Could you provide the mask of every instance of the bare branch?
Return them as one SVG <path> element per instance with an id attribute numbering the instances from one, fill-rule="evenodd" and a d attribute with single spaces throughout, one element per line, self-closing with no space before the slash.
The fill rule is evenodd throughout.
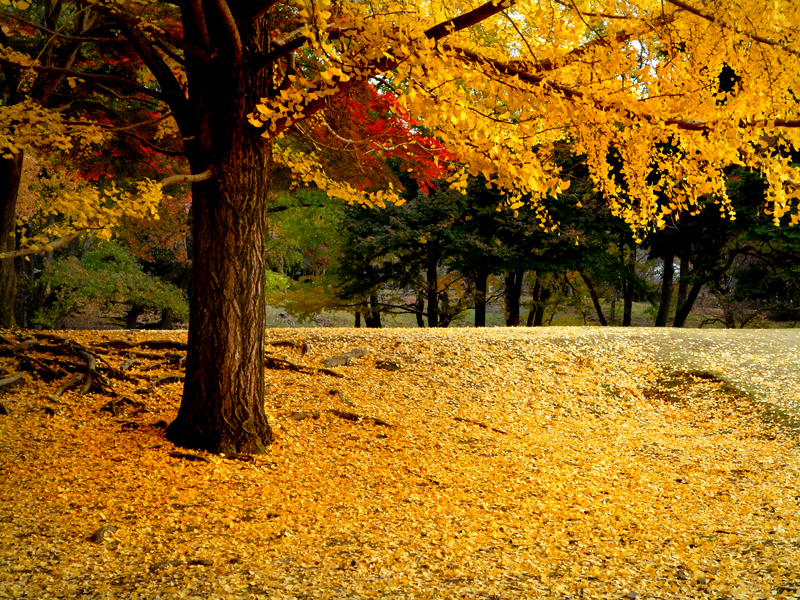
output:
<path id="1" fill-rule="evenodd" d="M 24 66 L 6 58 L 0 56 L 0 64 L 29 69 L 34 71 L 61 74 L 91 82 L 100 82 L 121 87 L 124 87 L 163 101 L 164 97 L 162 93 L 145 87 L 131 81 L 125 78 L 109 75 L 90 73 L 69 69 L 39 65 Z"/>
<path id="2" fill-rule="evenodd" d="M 63 34 L 13 14 L 6 12 L 2 13 L 3 18 L 9 18 L 30 27 L 48 34 L 50 37 L 57 37 L 63 40 L 68 41 L 95 43 L 124 43 L 127 41 L 123 38 L 105 38 L 82 36 L 74 36 Z"/>
<path id="3" fill-rule="evenodd" d="M 121 131 L 120 134 L 126 137 L 134 139 L 144 146 L 162 155 L 175 157 L 182 156 L 186 153 L 182 150 L 169 150 L 156 145 L 144 138 L 128 131 Z"/>

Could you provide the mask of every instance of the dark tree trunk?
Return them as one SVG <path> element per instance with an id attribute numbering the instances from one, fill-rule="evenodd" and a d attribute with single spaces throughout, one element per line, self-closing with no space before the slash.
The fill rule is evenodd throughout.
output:
<path id="1" fill-rule="evenodd" d="M 474 308 L 475 314 L 474 327 L 486 327 L 486 307 L 487 293 L 488 271 L 478 271 L 476 275 L 475 284 L 475 301 Z"/>
<path id="2" fill-rule="evenodd" d="M 632 309 L 633 301 L 634 283 L 636 260 L 636 247 L 635 243 L 631 243 L 629 247 L 629 254 L 627 264 L 627 272 L 623 281 L 623 320 L 622 325 L 625 327 L 630 327 L 632 323 Z"/>
<path id="3" fill-rule="evenodd" d="M 670 309 L 673 285 L 674 267 L 674 255 L 668 255 L 664 257 L 663 266 L 662 283 L 659 309 L 655 322 L 655 327 L 666 327 Z"/>
<path id="4" fill-rule="evenodd" d="M 162 311 L 161 318 L 158 324 L 158 328 L 162 330 L 169 330 L 174 329 L 175 325 L 175 316 L 172 311 L 168 308 L 164 308 Z"/>
<path id="5" fill-rule="evenodd" d="M 362 316 L 360 311 L 356 311 L 355 316 L 354 328 L 360 328 L 361 326 L 361 318 Z"/>
<path id="6" fill-rule="evenodd" d="M 138 319 L 144 311 L 142 307 L 134 303 L 130 308 L 125 317 L 125 325 L 126 329 L 135 329 L 137 324 Z"/>
<path id="7" fill-rule="evenodd" d="M 587 287 L 601 326 L 607 326 L 607 322 L 603 313 L 597 293 L 592 280 L 585 272 L 579 270 L 579 272 Z"/>
<path id="8" fill-rule="evenodd" d="M 416 300 L 415 304 L 416 314 L 415 313 L 416 318 L 417 326 L 421 328 L 425 327 L 424 317 L 425 299 L 424 290 L 417 290 Z"/>
<path id="9" fill-rule="evenodd" d="M 528 313 L 526 324 L 527 327 L 532 327 L 534 323 L 540 300 L 541 294 L 541 281 L 537 274 L 535 284 L 532 293 L 532 300 L 531 307 Z"/>
<path id="10" fill-rule="evenodd" d="M 381 315 L 378 304 L 378 295 L 372 294 L 369 299 L 369 309 L 365 314 L 365 323 L 367 328 L 382 328 Z"/>
<path id="11" fill-rule="evenodd" d="M 543 287 L 541 291 L 539 304 L 536 310 L 536 313 L 534 319 L 533 326 L 538 327 L 543 326 L 543 321 L 545 310 L 545 304 L 552 294 L 552 290 L 547 287 Z"/>
<path id="12" fill-rule="evenodd" d="M 428 265 L 426 276 L 427 282 L 427 298 L 428 304 L 427 309 L 428 327 L 437 327 L 439 319 L 438 310 L 438 260 L 432 259 Z"/>
<path id="13" fill-rule="evenodd" d="M 0 253 L 14 252 L 16 243 L 16 206 L 22 168 L 23 152 L 19 152 L 10 158 L 0 158 Z M 15 317 L 15 299 L 17 287 L 17 282 L 14 258 L 0 259 L 0 327 L 11 328 L 17 325 Z"/>
<path id="14" fill-rule="evenodd" d="M 505 294 L 507 314 L 507 326 L 512 327 L 518 326 L 520 322 L 520 300 L 524 271 L 523 269 L 508 273 L 504 278 L 505 286 Z"/>
<path id="15" fill-rule="evenodd" d="M 686 302 L 689 289 L 689 266 L 691 257 L 690 254 L 690 248 L 683 248 L 680 253 L 679 274 L 677 295 L 676 308 L 676 314 L 681 311 L 683 306 Z"/>
<path id="16" fill-rule="evenodd" d="M 676 313 L 673 325 L 675 327 L 684 327 L 687 319 L 700 292 L 705 283 L 697 280 L 690 289 L 684 302 L 678 309 Z"/>
<path id="17" fill-rule="evenodd" d="M 271 165 L 270 146 L 247 121 L 247 115 L 268 88 L 266 69 L 257 73 L 223 52 L 209 65 L 192 58 L 187 63 L 191 119 L 179 119 L 192 172 L 199 173 L 211 168 L 215 178 L 193 184 L 193 262 L 187 360 L 183 397 L 177 417 L 167 428 L 167 438 L 177 445 L 219 453 L 263 453 L 274 437 L 264 412 L 264 339 L 266 310 L 265 287 L 266 259 L 265 252 L 267 199 Z M 261 21 L 249 26 L 243 43 L 253 52 L 266 52 L 269 46 L 268 33 Z M 184 27 L 189 41 L 197 34 L 190 23 Z"/>

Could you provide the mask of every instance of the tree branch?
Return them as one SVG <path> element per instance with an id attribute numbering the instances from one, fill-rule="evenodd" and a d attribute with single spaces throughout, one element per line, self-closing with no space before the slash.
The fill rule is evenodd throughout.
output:
<path id="1" fill-rule="evenodd" d="M 102 38 L 79 36 L 74 36 L 63 34 L 13 14 L 6 12 L 2 13 L 3 18 L 9 18 L 30 27 L 48 34 L 50 37 L 57 37 L 63 40 L 68 41 L 94 43 L 115 43 L 126 42 L 125 38 Z"/>
<path id="2" fill-rule="evenodd" d="M 211 50 L 213 47 L 211 43 L 207 27 L 204 11 L 202 5 L 202 0 L 191 0 L 191 8 L 196 28 L 201 40 L 207 49 Z"/>
<path id="3" fill-rule="evenodd" d="M 473 10 L 438 24 L 425 31 L 425 36 L 430 39 L 434 40 L 438 40 L 458 31 L 468 28 L 493 16 L 515 5 L 515 0 L 491 0 Z"/>
<path id="4" fill-rule="evenodd" d="M 229 40 L 235 63 L 241 63 L 243 60 L 243 46 L 238 28 L 226 0 L 214 0 L 219 12 L 226 30 L 230 39 Z"/>
<path id="5" fill-rule="evenodd" d="M 185 113 L 187 102 L 182 87 L 170 68 L 152 45 L 137 27 L 129 23 L 122 23 L 123 31 L 144 63 L 157 79 L 164 93 L 163 100 L 169 104 L 173 112 L 177 115 Z"/>
<path id="6" fill-rule="evenodd" d="M 261 0 L 261 1 L 256 3 L 256 4 L 252 9 L 250 14 L 247 20 L 255 20 L 260 18 L 270 10 L 280 0 Z"/>
<path id="7" fill-rule="evenodd" d="M 129 131 L 120 131 L 121 135 L 134 139 L 153 151 L 166 156 L 176 157 L 185 155 L 185 151 L 171 150 L 159 147 L 148 140 L 140 136 Z"/>
<path id="8" fill-rule="evenodd" d="M 58 74 L 62 74 L 69 77 L 73 77 L 91 82 L 101 82 L 121 87 L 125 87 L 154 98 L 164 101 L 165 99 L 162 93 L 147 88 L 124 78 L 115 76 L 83 72 L 69 69 L 39 65 L 35 65 L 24 66 L 6 58 L 0 56 L 0 64 L 42 72 Z"/>
<path id="9" fill-rule="evenodd" d="M 739 27 L 734 27 L 735 31 L 757 42 L 781 48 L 791 54 L 796 56 L 800 56 L 800 51 L 795 50 L 779 42 L 753 33 L 753 34 L 743 31 Z M 707 14 L 685 2 L 682 0 L 665 0 L 666 2 L 697 16 L 712 23 L 717 23 L 717 17 L 712 14 Z"/>

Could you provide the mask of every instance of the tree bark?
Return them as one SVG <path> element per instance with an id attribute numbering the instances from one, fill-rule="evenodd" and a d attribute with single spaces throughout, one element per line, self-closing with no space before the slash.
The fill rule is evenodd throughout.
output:
<path id="1" fill-rule="evenodd" d="M 581 270 L 579 272 L 587 287 L 601 326 L 607 326 L 607 322 L 603 313 L 601 305 L 592 280 L 585 272 Z"/>
<path id="2" fill-rule="evenodd" d="M 474 327 L 486 327 L 486 305 L 487 293 L 488 271 L 483 270 L 479 270 L 476 275 L 475 284 L 475 299 L 474 310 L 475 312 Z"/>
<path id="3" fill-rule="evenodd" d="M 356 311 L 355 315 L 354 328 L 360 328 L 361 326 L 361 316 L 362 316 L 360 311 Z"/>
<path id="4" fill-rule="evenodd" d="M 275 438 L 264 411 L 264 341 L 266 310 L 265 288 L 266 258 L 266 213 L 272 148 L 247 121 L 246 115 L 268 88 L 265 73 L 257 76 L 234 56 L 220 55 L 211 65 L 187 58 L 190 107 L 196 118 L 179 120 L 192 172 L 199 173 L 211 168 L 215 178 L 192 184 L 193 208 L 193 268 L 191 286 L 190 321 L 184 390 L 179 413 L 167 430 L 167 438 L 176 445 L 218 453 L 262 453 Z M 270 42 L 264 24 L 254 23 L 248 32 L 247 45 L 253 51 L 267 51 Z M 192 38 L 192 24 L 185 26 L 188 40 Z"/>
<path id="5" fill-rule="evenodd" d="M 424 316 L 425 298 L 423 290 L 419 289 L 417 292 L 415 305 L 416 313 L 415 315 L 416 317 L 417 326 L 421 328 L 425 328 Z"/>
<path id="6" fill-rule="evenodd" d="M 675 327 L 684 327 L 685 323 L 702 288 L 705 284 L 701 281 L 696 281 L 691 287 L 683 304 L 677 309 L 673 325 Z"/>
<path id="7" fill-rule="evenodd" d="M 545 304 L 549 299 L 552 295 L 553 291 L 548 287 L 543 287 L 541 291 L 539 304 L 536 310 L 533 326 L 538 327 L 543 326 L 543 321 L 545 310 Z"/>
<path id="8" fill-rule="evenodd" d="M 376 294 L 371 294 L 369 300 L 369 308 L 365 315 L 365 323 L 367 328 L 382 328 L 381 315 L 378 304 L 378 298 Z"/>
<path id="9" fill-rule="evenodd" d="M 438 327 L 438 259 L 431 259 L 428 264 L 426 276 L 427 282 L 427 298 L 428 304 L 427 309 L 428 327 Z"/>
<path id="10" fill-rule="evenodd" d="M 16 241 L 16 213 L 17 197 L 21 176 L 23 156 L 24 152 L 20 151 L 10 158 L 0 158 L 0 253 L 10 252 L 15 249 Z M 9 328 L 16 326 L 15 311 L 15 301 L 17 282 L 14 259 L 0 259 L 0 327 Z"/>
<path id="11" fill-rule="evenodd" d="M 524 271 L 521 269 L 507 274 L 504 278 L 506 288 L 505 292 L 507 315 L 507 326 L 512 327 L 518 326 L 520 322 L 520 300 Z"/>
<path id="12" fill-rule="evenodd" d="M 663 265 L 662 282 L 659 310 L 655 322 L 655 327 L 666 327 L 669 314 L 672 295 L 674 268 L 674 255 L 670 254 L 664 257 Z"/>
<path id="13" fill-rule="evenodd" d="M 632 323 L 632 310 L 634 283 L 636 260 L 636 246 L 634 242 L 629 245 L 629 254 L 627 264 L 627 272 L 623 281 L 623 294 L 624 298 L 623 319 L 622 325 L 625 327 L 630 327 Z"/>
<path id="14" fill-rule="evenodd" d="M 135 329 L 136 327 L 139 316 L 141 316 L 144 311 L 142 307 L 136 304 L 132 304 L 125 317 L 125 325 L 126 329 Z"/>
<path id="15" fill-rule="evenodd" d="M 527 327 L 531 327 L 533 326 L 540 299 L 541 291 L 541 283 L 540 278 L 536 275 L 536 280 L 532 294 L 532 298 L 531 307 L 528 313 L 526 324 Z"/>

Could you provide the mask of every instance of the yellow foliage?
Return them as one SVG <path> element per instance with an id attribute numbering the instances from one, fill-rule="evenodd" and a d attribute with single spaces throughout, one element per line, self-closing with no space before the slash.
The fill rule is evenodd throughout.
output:
<path id="1" fill-rule="evenodd" d="M 732 165 L 755 168 L 766 174 L 770 187 L 769 200 L 776 218 L 798 214 L 797 181 L 780 158 L 785 148 L 800 148 L 800 114 L 795 89 L 800 70 L 800 4 L 786 0 L 765 4 L 753 0 L 692 5 L 679 1 L 630 0 L 625 2 L 542 3 L 536 0 L 509 1 L 510 10 L 434 42 L 426 33 L 429 27 L 474 8 L 470 3 L 433 1 L 374 5 L 357 2 L 342 2 L 339 37 L 329 40 L 328 29 L 319 26 L 328 16 L 312 4 L 298 15 L 308 23 L 316 66 L 303 71 L 279 97 L 261 100 L 249 119 L 269 139 L 317 110 L 326 97 L 342 92 L 350 82 L 368 80 L 381 71 L 401 93 L 398 100 L 474 174 L 482 173 L 514 195 L 531 196 L 536 204 L 566 188 L 550 155 L 555 144 L 570 138 L 578 153 L 585 153 L 591 176 L 614 210 L 639 231 L 663 222 L 665 215 L 693 208 L 701 197 L 717 198 L 728 215 L 733 212 L 726 194 L 724 169 Z M 725 66 L 738 78 L 733 90 L 720 92 L 718 79 Z M 613 174 L 609 154 L 615 153 L 624 165 L 621 179 Z M 647 181 L 654 167 L 661 171 L 660 182 Z"/>

